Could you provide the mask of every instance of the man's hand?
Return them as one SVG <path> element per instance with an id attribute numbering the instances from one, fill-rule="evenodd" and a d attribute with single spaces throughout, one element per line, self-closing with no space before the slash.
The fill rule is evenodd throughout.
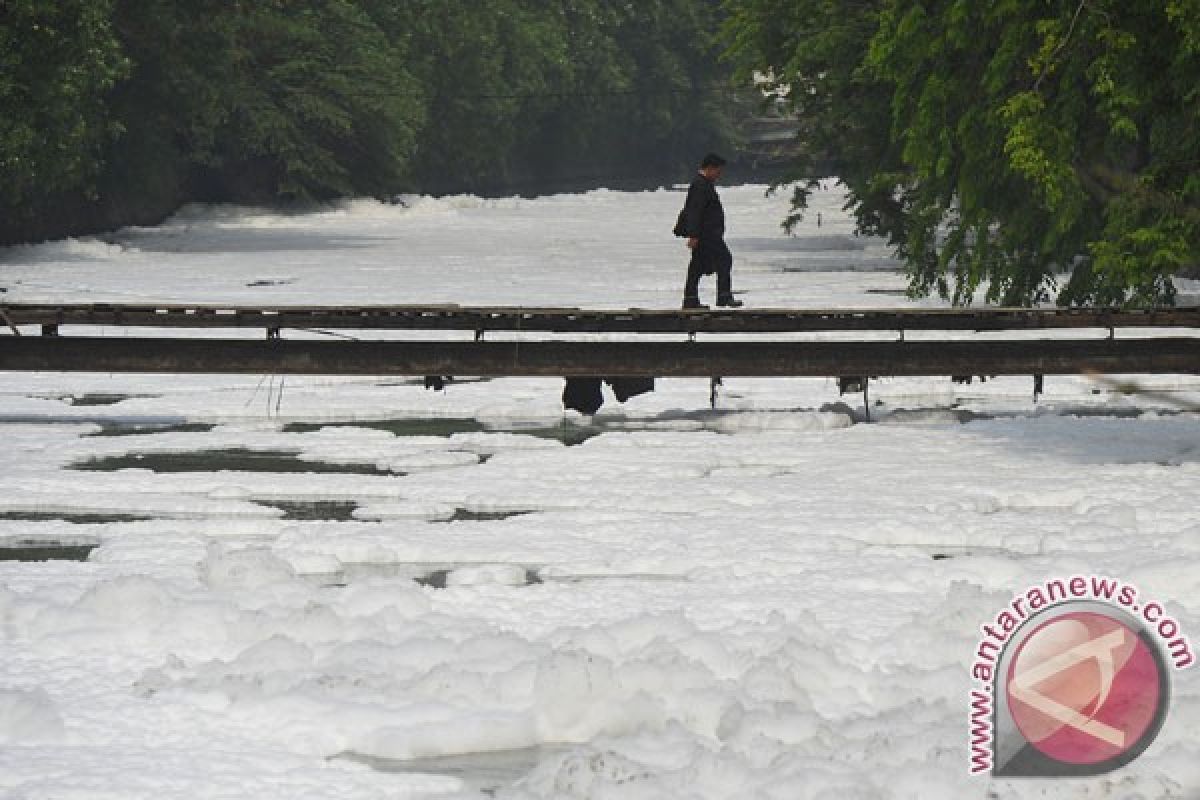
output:
<path id="1" fill-rule="evenodd" d="M 699 241 L 698 237 L 689 237 L 687 241 L 687 247 L 693 251 L 698 245 Z"/>

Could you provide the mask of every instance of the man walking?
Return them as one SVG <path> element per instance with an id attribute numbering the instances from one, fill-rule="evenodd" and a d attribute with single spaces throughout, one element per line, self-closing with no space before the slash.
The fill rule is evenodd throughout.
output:
<path id="1" fill-rule="evenodd" d="M 683 213 L 683 231 L 687 238 L 687 246 L 692 252 L 684 290 L 683 309 L 707 309 L 699 300 L 699 281 L 702 276 L 715 273 L 717 277 L 717 303 L 719 307 L 738 308 L 744 304 L 733 297 L 731 285 L 732 255 L 724 240 L 725 225 L 723 208 L 715 187 L 726 161 L 719 155 L 710 152 L 701 162 L 698 174 L 691 183 Z"/>

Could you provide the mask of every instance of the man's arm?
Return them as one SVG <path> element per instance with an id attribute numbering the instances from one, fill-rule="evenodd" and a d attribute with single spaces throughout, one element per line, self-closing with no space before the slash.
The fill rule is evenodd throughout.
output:
<path id="1" fill-rule="evenodd" d="M 698 243 L 704 211 L 707 204 L 707 194 L 704 190 L 705 188 L 699 180 L 694 180 L 689 188 L 684 210 L 685 228 L 688 238 L 688 247 L 694 249 Z"/>

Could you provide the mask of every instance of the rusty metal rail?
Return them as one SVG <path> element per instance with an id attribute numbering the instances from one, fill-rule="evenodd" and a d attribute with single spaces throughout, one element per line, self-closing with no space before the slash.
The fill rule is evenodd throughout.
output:
<path id="1" fill-rule="evenodd" d="M 1008 341 L 810 342 L 589 342 L 337 341 L 174 339 L 109 337 L 7 337 L 0 346 L 0 370 L 197 373 L 534 376 L 660 376 L 1029 375 L 1096 373 L 1200 373 L 1200 339 L 1176 338 Z"/>
<path id="2" fill-rule="evenodd" d="M 1107 308 L 1072 309 L 970 308 L 936 309 L 775 309 L 691 311 L 640 309 L 618 310 L 587 310 L 575 308 L 428 306 L 375 306 L 341 307 L 285 306 L 272 307 L 124 304 L 68 304 L 52 305 L 0 304 L 0 317 L 9 327 L 88 325 L 178 328 L 227 328 L 376 330 L 463 330 L 481 332 L 517 331 L 559 333 L 767 333 L 850 331 L 980 331 L 1097 328 L 1200 328 L 1200 307 L 1123 310 Z"/>
<path id="3" fill-rule="evenodd" d="M 339 308 L 68 305 L 40 306 L 0 304 L 0 317 L 13 333 L 0 336 L 0 370 L 195 373 L 537 376 L 816 376 L 1133 374 L 1160 373 L 1200 374 L 1200 334 L 1183 328 L 1200 329 L 1200 307 L 1127 311 L 1109 309 L 949 309 L 779 310 L 687 312 L 658 310 L 598 311 L 556 308 L 365 307 Z M 879 341 L 779 341 L 770 334 L 818 331 L 981 331 L 1106 328 L 1109 335 L 997 339 L 973 337 Z M 261 339 L 189 337 L 56 335 L 66 326 L 148 326 L 168 328 L 262 328 L 266 335 Z M 477 340 L 320 340 L 283 338 L 281 330 L 315 329 L 475 331 Z M 628 337 L 618 341 L 565 341 L 541 336 L 516 341 L 482 340 L 487 330 L 556 333 L 689 334 L 674 340 Z M 1163 328 L 1161 336 L 1116 337 L 1116 328 Z M 695 341 L 697 333 L 758 334 L 735 341 Z M 22 335 L 21 326 L 41 326 L 42 335 Z"/>

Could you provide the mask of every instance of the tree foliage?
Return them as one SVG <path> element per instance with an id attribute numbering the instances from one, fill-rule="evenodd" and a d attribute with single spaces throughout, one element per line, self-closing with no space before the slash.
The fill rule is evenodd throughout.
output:
<path id="1" fill-rule="evenodd" d="M 729 143 L 728 94 L 714 89 L 725 77 L 710 36 L 720 0 L 646 0 L 637 4 L 584 0 L 69 0 L 57 3 L 11 0 L 0 5 L 0 243 L 156 220 L 188 200 L 270 203 L 321 200 L 341 195 L 476 190 L 587 172 L 600 176 L 623 164 L 656 171 L 693 162 L 700 150 Z"/>
<path id="2" fill-rule="evenodd" d="M 87 192 L 99 171 L 104 148 L 120 131 L 104 101 L 104 93 L 126 74 L 128 66 L 111 29 L 111 3 L 80 0 L 46 3 L 35 0 L 7 0 L 0 9 L 0 207 L 18 208 L 35 205 L 48 193 L 67 191 Z"/>
<path id="3" fill-rule="evenodd" d="M 625 163 L 660 172 L 692 164 L 705 150 L 725 147 L 733 137 L 730 114 L 735 107 L 729 94 L 720 90 L 726 83 L 726 70 L 713 58 L 717 44 L 713 36 L 714 20 L 719 19 L 719 3 L 714 0 L 661 0 L 636 4 L 601 4 L 564 0 L 570 53 L 574 54 L 569 91 L 534 130 L 532 153 L 544 154 L 543 168 L 574 164 L 577 170 L 589 163 L 609 174 Z"/>
<path id="4" fill-rule="evenodd" d="M 660 170 L 696 159 L 695 149 L 728 143 L 731 137 L 728 95 L 713 89 L 724 82 L 726 70 L 718 64 L 710 29 L 719 9 L 719 0 L 650 0 L 635 5 L 582 0 L 490 0 L 486 2 L 445 3 L 438 0 L 407 0 L 401 20 L 416 58 L 419 82 L 429 90 L 428 124 L 422 133 L 412 171 L 419 185 L 466 187 L 588 173 L 609 175 L 623 165 Z"/>
<path id="5" fill-rule="evenodd" d="M 776 86 L 790 88 L 790 101 L 803 116 L 811 144 L 845 182 L 862 231 L 886 235 L 907 263 L 914 294 L 936 292 L 962 303 L 983 289 L 989 302 L 1032 303 L 1057 295 L 1058 302 L 1147 305 L 1173 300 L 1172 276 L 1200 264 L 1200 182 L 1196 170 L 1200 141 L 1200 5 L 1193 0 L 1060 0 L 976 2 L 965 0 L 826 2 L 819 0 L 729 0 L 731 52 L 743 71 L 769 71 Z"/>
<path id="6" fill-rule="evenodd" d="M 347 0 L 303 0 L 233 3 L 215 0 L 117 0 L 117 26 L 135 67 L 130 79 L 117 87 L 112 103 L 139 142 L 158 141 L 160 153 L 182 165 L 207 195 L 245 200 L 302 200 L 382 190 L 398 177 L 413 147 L 423 113 L 419 93 L 401 55 L 363 10 Z"/>
<path id="7" fill-rule="evenodd" d="M 549 93 L 565 90 L 571 73 L 565 21 L 560 13 L 544 11 L 544 4 L 534 0 L 446 3 L 439 0 L 410 0 L 404 23 L 410 37 L 418 79 L 429 91 L 429 120 L 421 135 L 413 171 L 420 184 L 467 186 L 503 179 L 512 173 L 515 149 L 524 134 L 522 127 L 535 125 L 550 101 Z"/>

